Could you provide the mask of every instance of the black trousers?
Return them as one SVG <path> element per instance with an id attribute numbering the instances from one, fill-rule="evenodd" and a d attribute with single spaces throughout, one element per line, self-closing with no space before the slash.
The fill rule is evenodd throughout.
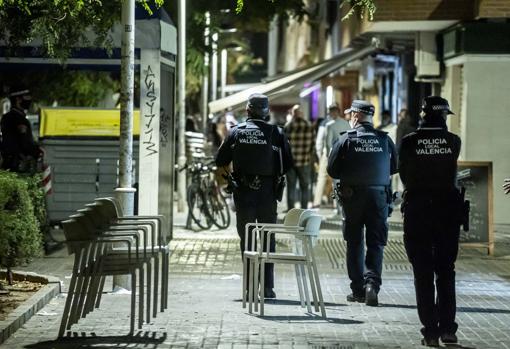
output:
<path id="1" fill-rule="evenodd" d="M 387 193 L 384 189 L 366 188 L 356 187 L 351 197 L 342 200 L 343 218 L 343 235 L 347 245 L 346 257 L 348 274 L 351 281 L 350 286 L 354 294 L 363 294 L 365 285 L 371 283 L 378 291 L 383 281 L 381 277 L 382 271 L 383 255 L 384 247 L 387 243 L 388 231 L 387 219 L 388 213 L 388 200 Z M 366 241 L 366 254 L 365 251 L 365 239 Z"/>
<path id="2" fill-rule="evenodd" d="M 277 213 L 277 204 L 274 192 L 274 182 L 272 178 L 263 178 L 261 188 L 257 190 L 253 190 L 243 186 L 239 190 L 234 193 L 234 202 L 236 207 L 237 231 L 240 238 L 241 257 L 245 249 L 245 225 L 248 223 L 276 223 Z M 265 263 L 265 288 L 274 288 L 274 267 L 273 263 Z M 270 241 L 270 252 L 275 252 L 275 239 L 273 235 Z M 251 229 L 249 233 L 248 248 L 252 249 L 251 242 Z M 263 245 L 263 250 L 266 251 L 267 247 Z"/>
<path id="3" fill-rule="evenodd" d="M 456 322 L 455 262 L 457 257 L 460 228 L 456 214 L 458 205 L 458 196 L 454 193 L 442 195 L 428 195 L 424 194 L 412 196 L 404 202 L 402 210 L 404 217 L 404 241 L 407 254 L 413 268 L 418 314 L 423 327 L 421 331 L 424 336 L 437 337 L 444 333 L 455 333 L 458 326 Z"/>

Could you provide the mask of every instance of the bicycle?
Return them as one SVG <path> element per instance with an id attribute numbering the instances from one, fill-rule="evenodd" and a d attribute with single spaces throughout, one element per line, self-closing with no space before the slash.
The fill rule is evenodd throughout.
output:
<path id="1" fill-rule="evenodd" d="M 187 227 L 191 228 L 191 220 L 197 224 L 202 229 L 209 229 L 214 225 L 221 229 L 226 229 L 230 224 L 230 211 L 227 204 L 220 187 L 214 177 L 214 172 L 216 168 L 212 162 L 205 163 L 197 162 L 193 162 L 187 165 L 181 170 L 188 169 L 191 179 L 191 183 L 188 188 L 188 196 L 187 201 L 189 210 Z"/>

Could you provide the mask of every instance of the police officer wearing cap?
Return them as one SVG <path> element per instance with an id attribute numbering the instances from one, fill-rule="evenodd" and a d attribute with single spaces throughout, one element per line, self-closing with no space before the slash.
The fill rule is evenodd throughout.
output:
<path id="1" fill-rule="evenodd" d="M 26 117 L 26 111 L 30 108 L 32 101 L 30 90 L 18 88 L 13 90 L 9 95 L 12 109 L 1 117 L 0 128 L 2 139 L 1 146 L 2 164 L 1 168 L 15 172 L 27 172 L 35 169 L 35 162 L 43 153 L 33 138 L 31 127 L 30 123 Z"/>
<path id="2" fill-rule="evenodd" d="M 422 324 L 423 344 L 430 346 L 439 346 L 439 337 L 445 343 L 457 343 L 456 331 L 458 326 L 456 322 L 455 267 L 460 229 L 459 208 L 463 200 L 456 185 L 457 161 L 462 143 L 458 136 L 448 131 L 446 123 L 447 115 L 452 114 L 447 100 L 436 96 L 431 96 L 424 99 L 422 107 L 422 122 L 417 131 L 406 136 L 402 140 L 399 156 L 399 168 L 400 176 L 405 187 L 404 201 L 401 207 L 404 220 L 404 239 L 406 251 L 413 268 L 418 314 Z"/>
<path id="3" fill-rule="evenodd" d="M 352 293 L 347 296 L 347 302 L 364 302 L 370 306 L 378 306 L 378 293 L 382 282 L 381 278 L 384 246 L 387 242 L 388 229 L 387 222 L 388 212 L 391 196 L 389 192 L 390 176 L 396 172 L 397 164 L 395 145 L 385 132 L 376 130 L 373 125 L 374 105 L 362 100 L 353 100 L 351 107 L 344 112 L 350 115 L 350 124 L 353 129 L 343 133 L 333 146 L 328 161 L 328 174 L 332 177 L 340 180 L 340 186 L 338 192 L 342 205 L 343 213 L 343 235 L 347 245 L 346 255 L 348 274 L 351 281 L 350 285 Z M 366 239 L 366 256 L 364 241 Z"/>
<path id="4" fill-rule="evenodd" d="M 275 223 L 277 216 L 277 179 L 288 171 L 292 166 L 292 158 L 289 143 L 283 132 L 279 127 L 266 123 L 269 119 L 269 107 L 268 98 L 262 94 L 251 94 L 246 107 L 248 117 L 246 121 L 232 128 L 219 149 L 216 158 L 216 165 L 223 168 L 233 162 L 233 175 L 237 187 L 234 191 L 234 201 L 236 209 L 237 229 L 240 240 L 241 255 L 245 247 L 245 224 L 250 223 Z M 267 263 L 265 267 L 265 287 L 264 294 L 266 298 L 275 298 L 276 296 L 273 290 L 274 285 L 273 264 Z M 275 251 L 275 241 L 273 235 L 270 242 L 270 251 Z M 248 242 L 251 243 L 251 237 Z"/>

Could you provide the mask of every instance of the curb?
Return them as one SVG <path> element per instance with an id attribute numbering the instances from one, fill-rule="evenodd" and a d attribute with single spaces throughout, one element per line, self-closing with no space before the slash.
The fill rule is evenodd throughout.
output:
<path id="1" fill-rule="evenodd" d="M 46 305 L 49 301 L 60 293 L 61 293 L 61 283 L 59 279 L 54 277 L 41 275 L 35 273 L 14 271 L 14 278 L 18 280 L 20 279 L 47 284 L 43 287 L 10 313 L 5 320 L 0 321 L 0 345 L 4 342 L 29 320 L 34 315 Z M 5 272 L 1 270 L 0 276 L 4 276 Z"/>

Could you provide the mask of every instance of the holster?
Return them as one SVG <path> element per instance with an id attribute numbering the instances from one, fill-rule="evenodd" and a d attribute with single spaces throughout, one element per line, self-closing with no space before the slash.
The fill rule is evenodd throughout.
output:
<path id="1" fill-rule="evenodd" d="M 334 190 L 335 195 L 337 200 L 342 204 L 343 204 L 347 201 L 354 195 L 354 191 L 352 187 L 341 184 L 343 183 L 341 182 L 337 183 L 336 184 Z"/>
<path id="2" fill-rule="evenodd" d="M 388 217 L 390 217 L 391 216 L 394 209 L 394 205 L 393 202 L 394 202 L 393 198 L 393 194 L 390 185 L 387 185 L 385 190 L 387 195 L 388 213 Z"/>
<path id="3" fill-rule="evenodd" d="M 226 192 L 230 194 L 235 193 L 239 188 L 239 184 L 238 182 L 232 173 L 226 173 L 221 175 L 224 177 L 227 182 L 227 186 L 225 189 Z"/>

